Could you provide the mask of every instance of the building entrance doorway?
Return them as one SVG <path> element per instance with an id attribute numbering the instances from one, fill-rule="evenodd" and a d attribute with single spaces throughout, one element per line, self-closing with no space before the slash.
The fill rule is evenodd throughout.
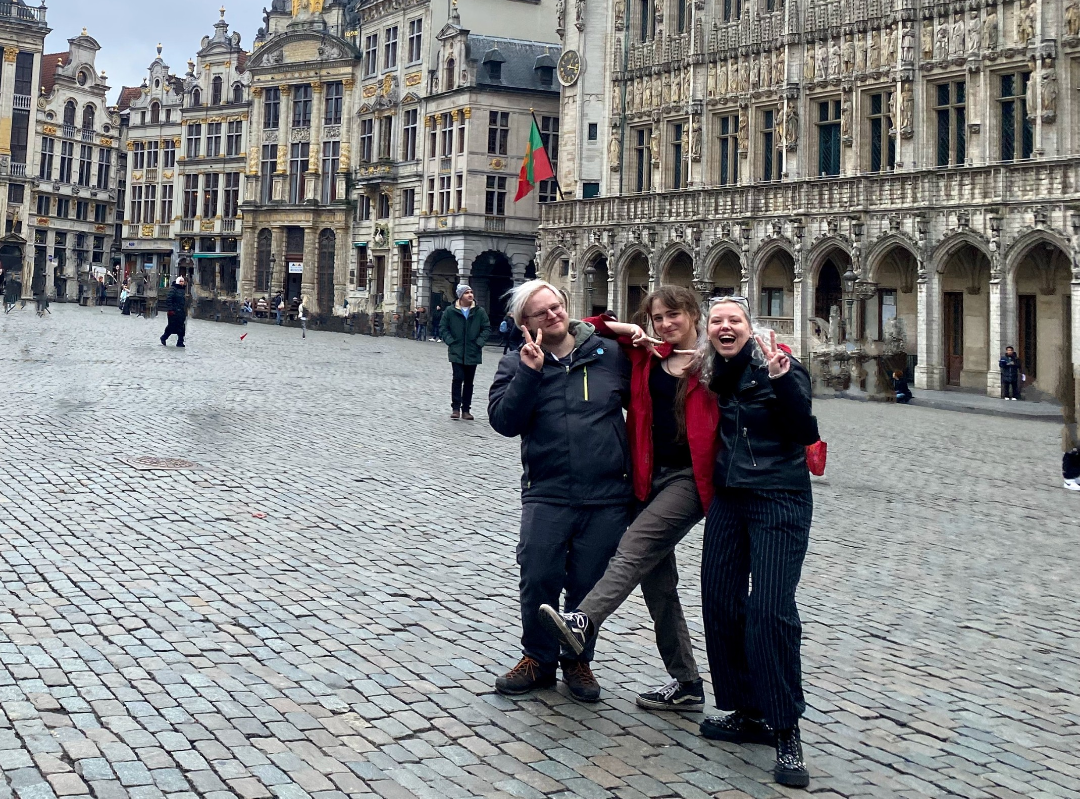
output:
<path id="1" fill-rule="evenodd" d="M 944 297 L 943 329 L 944 335 L 946 378 L 947 385 L 954 386 L 960 386 L 964 360 L 964 292 L 945 292 Z"/>
<path id="2" fill-rule="evenodd" d="M 1037 295 L 1018 295 L 1018 324 L 1019 340 L 1017 344 L 1021 365 L 1021 371 L 1027 378 L 1027 382 L 1034 382 L 1038 376 L 1037 365 L 1038 342 L 1037 331 Z"/>

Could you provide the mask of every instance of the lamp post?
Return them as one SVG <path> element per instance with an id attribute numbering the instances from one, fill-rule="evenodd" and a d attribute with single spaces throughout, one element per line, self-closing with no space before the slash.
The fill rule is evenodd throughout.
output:
<path id="1" fill-rule="evenodd" d="M 584 271 L 586 282 L 587 294 L 588 302 L 587 315 L 592 316 L 593 302 L 594 282 L 596 270 L 594 266 L 591 263 Z"/>
<path id="2" fill-rule="evenodd" d="M 857 276 L 850 263 L 848 269 L 842 277 L 843 289 L 846 308 L 845 327 L 844 336 L 845 342 L 851 342 L 851 331 L 854 300 L 854 293 Z"/>

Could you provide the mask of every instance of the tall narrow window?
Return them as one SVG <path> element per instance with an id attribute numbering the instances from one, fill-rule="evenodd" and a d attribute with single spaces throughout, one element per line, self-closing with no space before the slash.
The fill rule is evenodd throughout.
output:
<path id="1" fill-rule="evenodd" d="M 205 219 L 212 219 L 218 215 L 219 203 L 220 173 L 207 173 L 204 175 L 203 200 L 202 207 L 203 211 L 202 216 Z"/>
<path id="2" fill-rule="evenodd" d="M 652 128 L 634 128 L 632 135 L 634 146 L 634 163 L 635 171 L 634 190 L 639 193 L 651 191 L 652 173 L 651 142 Z"/>
<path id="3" fill-rule="evenodd" d="M 966 85 L 964 81 L 939 84 L 933 87 L 934 95 L 934 109 L 936 120 L 936 166 L 962 165 L 966 157 L 966 116 L 965 112 L 966 94 Z"/>
<path id="4" fill-rule="evenodd" d="M 435 178 L 432 177 L 427 179 L 427 213 L 435 213 L 436 209 Z"/>
<path id="5" fill-rule="evenodd" d="M 41 140 L 41 151 L 39 167 L 39 178 L 46 180 L 51 180 L 54 166 L 55 139 L 44 136 Z M 109 152 L 107 148 L 101 152 Z"/>
<path id="6" fill-rule="evenodd" d="M 509 128 L 509 112 L 490 111 L 489 115 L 488 148 L 488 154 L 507 155 Z"/>
<path id="7" fill-rule="evenodd" d="M 211 122 L 207 124 L 206 147 L 206 156 L 212 158 L 217 157 L 221 154 L 222 122 Z"/>
<path id="8" fill-rule="evenodd" d="M 196 158 L 200 156 L 202 133 L 202 125 L 198 123 L 194 123 L 187 126 L 186 152 L 186 158 Z"/>
<path id="9" fill-rule="evenodd" d="M 340 165 L 340 141 L 327 141 L 322 144 L 321 175 L 321 195 L 323 204 L 334 202 L 338 199 L 337 188 L 337 180 L 336 176 Z"/>
<path id="10" fill-rule="evenodd" d="M 414 108 L 404 110 L 403 118 L 402 141 L 402 161 L 411 161 L 416 159 L 416 151 L 418 120 L 418 109 Z"/>
<path id="11" fill-rule="evenodd" d="M 191 107 L 195 108 L 202 105 L 201 98 L 201 93 L 200 89 L 196 87 L 192 90 L 191 99 Z"/>
<path id="12" fill-rule="evenodd" d="M 718 170 L 717 182 L 721 185 L 732 185 L 738 183 L 738 139 L 739 117 L 737 113 L 720 117 L 718 121 L 718 134 L 719 138 L 718 147 Z"/>
<path id="13" fill-rule="evenodd" d="M 685 159 L 686 155 L 683 137 L 686 130 L 685 123 L 674 123 L 669 127 L 670 135 L 670 141 L 669 145 L 671 156 L 671 189 L 681 189 L 686 187 L 686 168 Z"/>
<path id="14" fill-rule="evenodd" d="M 441 121 L 441 155 L 444 157 L 450 157 L 453 152 L 453 139 L 454 131 L 452 118 L 449 113 L 443 113 Z"/>
<path id="15" fill-rule="evenodd" d="M 385 116 L 379 119 L 379 157 L 382 161 L 391 159 L 392 145 L 393 116 Z"/>
<path id="16" fill-rule="evenodd" d="M 679 34 L 687 33 L 687 0 L 675 0 L 676 8 L 676 29 Z"/>
<path id="17" fill-rule="evenodd" d="M 222 104 L 223 96 L 223 81 L 221 76 L 216 76 L 212 79 L 211 88 L 211 105 L 218 105 Z"/>
<path id="18" fill-rule="evenodd" d="M 300 142 L 291 144 L 289 163 L 289 203 L 302 203 L 306 198 L 306 181 L 304 175 L 307 168 L 310 153 L 309 142 Z"/>
<path id="19" fill-rule="evenodd" d="M 841 130 L 841 100 L 836 100 L 818 101 L 818 148 L 819 152 L 818 167 L 819 174 L 823 176 L 838 176 L 840 172 Z"/>
<path id="20" fill-rule="evenodd" d="M 456 85 L 456 61 L 451 57 L 446 60 L 444 71 L 444 91 L 449 91 L 454 89 Z"/>
<path id="21" fill-rule="evenodd" d="M 339 125 L 342 121 L 343 85 L 342 81 L 335 81 L 325 84 L 325 91 L 324 125 Z"/>
<path id="22" fill-rule="evenodd" d="M 224 175 L 224 183 L 222 195 L 222 216 L 226 219 L 236 219 L 239 204 L 240 172 L 231 172 Z"/>
<path id="23" fill-rule="evenodd" d="M 157 208 L 156 195 L 157 185 L 146 185 L 145 190 L 143 213 L 143 220 L 147 223 L 151 223 L 155 220 Z"/>
<path id="24" fill-rule="evenodd" d="M 151 104 L 150 111 L 150 120 L 151 124 L 160 124 L 160 104 L 155 101 Z"/>
<path id="25" fill-rule="evenodd" d="M 243 120 L 235 120 L 227 123 L 226 140 L 226 150 L 225 154 L 230 157 L 240 155 L 242 146 L 242 142 Z"/>
<path id="26" fill-rule="evenodd" d="M 457 152 L 459 155 L 465 153 L 466 134 L 466 119 L 464 113 L 459 114 L 457 130 Z"/>
<path id="27" fill-rule="evenodd" d="M 294 87 L 293 91 L 292 112 L 292 128 L 307 128 L 311 126 L 312 106 L 312 88 L 310 84 L 302 84 Z"/>
<path id="28" fill-rule="evenodd" d="M 163 168 L 167 169 L 174 168 L 176 164 L 176 146 L 174 140 L 166 140 L 162 142 L 162 156 Z"/>
<path id="29" fill-rule="evenodd" d="M 170 183 L 161 185 L 161 199 L 159 207 L 159 222 L 167 224 L 172 221 L 173 214 L 174 186 Z"/>
<path id="30" fill-rule="evenodd" d="M 445 214 L 449 212 L 451 200 L 451 175 L 441 175 L 439 178 L 439 214 Z"/>
<path id="31" fill-rule="evenodd" d="M 260 176 L 260 188 L 259 192 L 260 202 L 265 204 L 271 202 L 272 196 L 273 176 L 276 170 L 277 154 L 278 145 L 274 144 L 262 145 Z"/>
<path id="32" fill-rule="evenodd" d="M 146 167 L 149 169 L 156 169 L 159 165 L 160 143 L 156 141 L 151 141 L 146 143 Z"/>
<path id="33" fill-rule="evenodd" d="M 146 168 L 146 150 L 144 142 L 134 142 L 132 145 L 132 156 L 131 161 L 133 170 L 141 170 Z M 62 146 L 62 157 L 64 148 Z"/>
<path id="34" fill-rule="evenodd" d="M 74 144 L 69 141 L 62 141 L 59 165 L 59 181 L 65 183 L 70 183 L 71 180 L 74 156 Z"/>
<path id="35" fill-rule="evenodd" d="M 280 123 L 280 114 L 281 100 L 280 89 L 277 87 L 267 87 L 264 91 L 263 114 L 263 126 L 265 130 L 274 130 L 278 128 Z"/>
<path id="36" fill-rule="evenodd" d="M 77 184 L 88 188 L 91 184 L 91 177 L 93 162 L 93 147 L 90 145 L 80 145 L 80 152 Z"/>
<path id="37" fill-rule="evenodd" d="M 1026 94 L 1031 72 L 1020 72 L 1000 76 L 1000 135 L 1002 160 L 1029 159 L 1033 152 L 1033 126 L 1028 114 Z"/>
<path id="38" fill-rule="evenodd" d="M 370 163 L 373 159 L 374 120 L 370 118 L 365 118 L 360 121 L 359 155 L 361 163 Z"/>
<path id="39" fill-rule="evenodd" d="M 558 117 L 540 116 L 540 123 L 541 139 L 553 168 L 557 173 L 557 167 L 559 156 L 559 148 L 560 130 Z M 538 186 L 538 202 L 551 202 L 557 200 L 557 180 L 549 179 L 540 182 Z"/>
<path id="40" fill-rule="evenodd" d="M 372 34 L 365 37 L 363 62 L 364 66 L 364 73 L 365 77 L 371 77 L 375 75 L 377 71 L 378 45 L 378 34 Z"/>
<path id="41" fill-rule="evenodd" d="M 869 122 L 870 148 L 870 172 L 892 171 L 895 166 L 895 139 L 889 134 L 894 124 L 890 112 L 893 92 L 881 92 L 869 95 L 870 106 L 868 118 Z"/>
<path id="42" fill-rule="evenodd" d="M 774 109 L 768 109 L 763 112 L 761 142 L 762 140 L 762 180 L 767 181 L 780 180 L 782 171 L 782 145 L 776 127 L 779 111 Z"/>
<path id="43" fill-rule="evenodd" d="M 198 210 L 199 188 L 199 176 L 195 174 L 184 175 L 183 200 L 182 215 L 184 219 L 193 219 L 197 216 Z"/>
<path id="44" fill-rule="evenodd" d="M 142 216 L 143 186 L 132 186 L 130 193 L 130 204 L 129 221 L 133 224 L 140 224 L 144 218 Z M 62 205 L 68 201 L 64 198 L 58 198 L 57 209 L 57 217 L 67 217 L 66 210 L 61 214 Z"/>
<path id="45" fill-rule="evenodd" d="M 401 202 L 401 211 L 400 216 L 405 217 L 411 217 L 415 215 L 416 199 L 416 188 L 407 188 L 402 191 Z"/>
<path id="46" fill-rule="evenodd" d="M 384 35 L 384 69 L 391 69 L 397 67 L 398 49 L 398 28 L 396 25 L 385 29 Z"/>
<path id="47" fill-rule="evenodd" d="M 487 176 L 486 183 L 485 214 L 489 216 L 505 216 L 506 190 L 507 178 L 504 176 Z"/>
<path id="48" fill-rule="evenodd" d="M 77 109 L 76 103 L 72 100 L 70 100 L 65 103 L 64 112 L 64 126 L 70 128 L 74 128 L 75 124 Z"/>
<path id="49" fill-rule="evenodd" d="M 409 20 L 408 27 L 408 59 L 409 63 L 420 61 L 422 56 L 422 19 Z"/>
<path id="50" fill-rule="evenodd" d="M 723 17 L 724 21 L 730 21 L 741 18 L 743 4 L 742 0 L 723 0 Z"/>
<path id="51" fill-rule="evenodd" d="M 638 27 L 639 41 L 644 42 L 650 41 L 655 37 L 656 27 L 653 0 L 638 0 Z"/>
<path id="52" fill-rule="evenodd" d="M 399 286 L 407 296 L 412 284 L 412 253 L 410 244 L 399 245 L 399 253 L 400 275 Z"/>

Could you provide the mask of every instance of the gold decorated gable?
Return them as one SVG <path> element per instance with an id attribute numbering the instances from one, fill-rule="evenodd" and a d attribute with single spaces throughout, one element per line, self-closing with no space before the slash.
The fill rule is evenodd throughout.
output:
<path id="1" fill-rule="evenodd" d="M 322 13 L 324 5 L 324 0 L 292 0 L 292 16 L 296 17 L 300 11 L 307 11 L 313 13 Z"/>

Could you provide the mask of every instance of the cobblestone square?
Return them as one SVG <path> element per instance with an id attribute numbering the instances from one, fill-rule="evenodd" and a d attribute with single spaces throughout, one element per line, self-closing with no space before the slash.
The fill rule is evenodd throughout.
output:
<path id="1" fill-rule="evenodd" d="M 519 631 L 515 550 L 518 509 L 518 444 L 492 432 L 479 399 L 473 424 L 449 420 L 449 368 L 441 344 L 308 332 L 265 325 L 234 326 L 192 321 L 185 351 L 157 343 L 165 322 L 61 305 L 41 320 L 28 308 L 0 317 L 0 376 L 5 408 L 0 514 L 0 799 L 207 797 L 586 797 L 772 797 L 799 793 L 770 784 L 771 749 L 711 743 L 696 736 L 698 719 L 636 709 L 633 694 L 666 681 L 639 593 L 608 622 L 594 665 L 605 695 L 595 707 L 572 702 L 564 687 L 514 701 L 495 695 L 492 680 L 517 660 Z M 1079 497 L 1060 488 L 1059 427 L 1042 422 L 833 400 L 815 404 L 831 452 L 827 478 L 815 484 L 815 523 L 800 592 L 808 711 L 802 725 L 814 793 L 824 797 L 1075 797 L 1080 783 Z M 699 600 L 700 527 L 679 547 L 683 598 L 704 665 Z M 144 457 L 188 459 L 198 468 L 141 471 L 121 460 Z M 483 398 L 499 356 L 490 348 L 476 378 Z"/>

